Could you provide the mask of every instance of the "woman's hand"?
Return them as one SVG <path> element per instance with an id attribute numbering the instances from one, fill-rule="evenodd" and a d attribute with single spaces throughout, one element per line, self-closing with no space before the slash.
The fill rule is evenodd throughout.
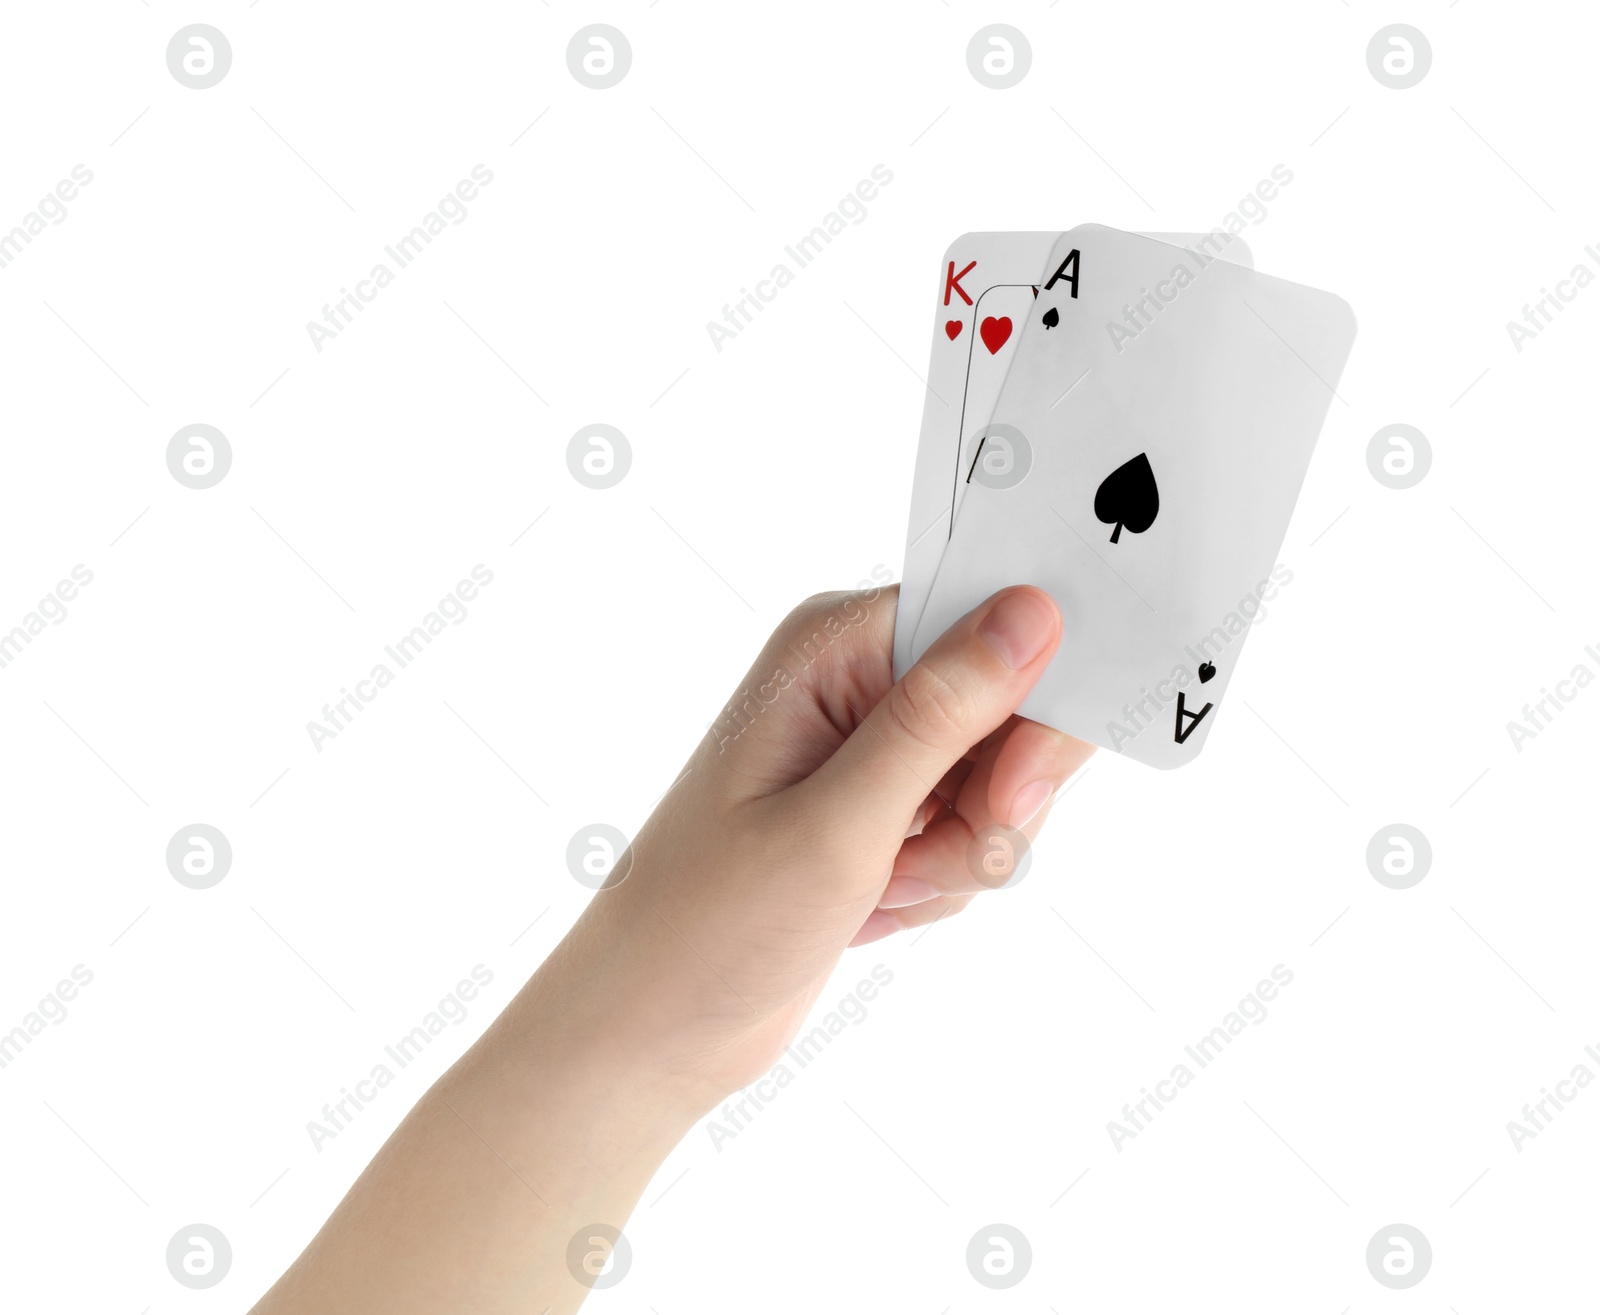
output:
<path id="1" fill-rule="evenodd" d="M 1014 832 L 1035 836 L 1053 793 L 1088 757 L 1093 747 L 1012 715 L 1060 645 L 1062 622 L 1050 598 L 1033 588 L 1005 589 L 948 630 L 897 685 L 890 677 L 895 591 L 822 595 L 800 606 L 779 627 L 729 704 L 571 931 L 479 1041 L 416 1104 L 302 1255 L 257 1306 L 258 1315 L 472 1310 L 476 1314 L 573 1312 L 588 1293 L 601 1255 L 665 1156 L 705 1112 L 773 1066 L 847 947 L 946 917 L 1010 874 L 991 858 L 1017 851 Z"/>
<path id="2" fill-rule="evenodd" d="M 637 1041 L 700 1092 L 708 1108 L 769 1069 L 802 1021 L 844 949 L 958 913 L 978 892 L 1005 884 L 1011 869 L 992 860 L 1006 853 L 1013 828 L 1031 841 L 1042 824 L 1052 795 L 1087 759 L 1094 747 L 1011 715 L 1056 652 L 1062 621 L 1047 594 L 1025 587 L 1002 591 L 950 629 L 896 685 L 890 671 L 896 590 L 819 595 L 785 619 L 575 930 L 607 991 L 628 999 Z"/>

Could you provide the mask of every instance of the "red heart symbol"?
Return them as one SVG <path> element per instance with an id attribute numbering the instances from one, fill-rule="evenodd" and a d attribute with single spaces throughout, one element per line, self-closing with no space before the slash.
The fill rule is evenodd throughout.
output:
<path id="1" fill-rule="evenodd" d="M 962 321 L 958 320 L 946 321 L 945 329 L 948 339 L 953 340 L 961 333 L 963 326 Z"/>
<path id="2" fill-rule="evenodd" d="M 981 322 L 980 331 L 983 342 L 991 354 L 995 354 L 1009 339 L 1013 327 L 1010 317 L 987 317 Z"/>

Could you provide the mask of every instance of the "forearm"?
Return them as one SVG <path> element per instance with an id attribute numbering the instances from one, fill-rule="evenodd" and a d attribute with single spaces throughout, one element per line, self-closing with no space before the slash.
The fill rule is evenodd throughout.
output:
<path id="1" fill-rule="evenodd" d="M 649 1049 L 621 1040 L 632 1032 L 613 1015 L 627 1006 L 570 971 L 583 954 L 574 944 L 596 934 L 586 919 L 467 1054 L 431 1088 L 389 1139 L 301 1257 L 255 1308 L 259 1315 L 320 1312 L 394 1314 L 459 1309 L 490 1315 L 575 1311 L 590 1290 L 568 1270 L 568 1243 L 588 1225 L 622 1226 L 657 1167 L 702 1112 L 703 1099 L 686 1092 Z"/>
<path id="2" fill-rule="evenodd" d="M 1005 590 L 946 632 L 898 687 L 890 679 L 893 595 L 821 596 L 790 615 L 746 679 L 758 681 L 821 633 L 832 646 L 736 737 L 702 744 L 566 938 L 477 1044 L 416 1105 L 299 1259 L 257 1307 L 258 1315 L 390 1315 L 460 1309 L 479 1315 L 553 1315 L 576 1310 L 605 1263 L 607 1247 L 664 1158 L 703 1113 L 772 1069 L 850 943 L 940 921 L 1010 872 L 974 871 L 973 838 L 998 833 L 1031 839 L 1042 821 L 1033 786 L 1065 781 L 1092 749 L 1011 715 L 1055 653 L 1061 617 L 1039 591 Z M 860 614 L 841 630 L 835 616 Z"/>

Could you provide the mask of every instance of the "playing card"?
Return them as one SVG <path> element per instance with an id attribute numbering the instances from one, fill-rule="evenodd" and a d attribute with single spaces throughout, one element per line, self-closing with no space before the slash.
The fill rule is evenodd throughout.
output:
<path id="1" fill-rule="evenodd" d="M 905 559 L 898 602 L 893 665 L 897 679 L 910 664 L 911 642 L 966 488 L 961 454 L 987 424 L 1058 232 L 968 233 L 952 243 L 942 262 L 926 397 L 915 471 Z M 1246 241 L 1219 233 L 1210 235 L 1175 233 L 1146 235 L 1157 240 L 1200 250 L 1249 267 L 1252 259 Z"/>
<path id="2" fill-rule="evenodd" d="M 1013 315 L 1004 330 L 998 321 L 1008 318 L 985 309 L 983 317 L 993 320 L 986 336 L 977 309 L 991 289 L 1021 290 L 1032 303 L 1032 293 L 1059 234 L 1050 232 L 967 233 L 950 244 L 940 268 L 934 330 L 899 595 L 894 646 L 894 674 L 897 679 L 909 664 L 912 637 L 948 538 L 961 449 L 969 374 L 994 380 L 987 407 L 991 410 L 1022 321 Z M 968 423 L 987 424 L 988 413 Z M 975 398 L 974 412 L 986 404 Z"/>
<path id="3" fill-rule="evenodd" d="M 1022 707 L 1021 714 L 1153 765 L 1172 768 L 1196 756 L 1209 733 L 1253 617 L 1274 584 L 1273 569 L 1315 442 L 1355 335 L 1354 315 L 1340 298 L 1139 236 L 1088 224 L 1060 237 L 1021 331 L 992 418 L 964 461 L 965 498 L 912 642 L 913 660 L 957 618 L 1003 586 L 1030 582 L 1052 593 L 1065 618 L 1062 648 Z"/>

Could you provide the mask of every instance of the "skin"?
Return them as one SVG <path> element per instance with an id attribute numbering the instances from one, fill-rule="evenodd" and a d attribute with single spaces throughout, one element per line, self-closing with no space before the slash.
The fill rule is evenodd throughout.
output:
<path id="1" fill-rule="evenodd" d="M 569 1241 L 604 1258 L 593 1224 L 621 1228 L 664 1157 L 711 1110 L 773 1067 L 848 947 L 942 919 L 1007 878 L 971 859 L 981 829 L 998 825 L 1036 836 L 1052 795 L 1089 757 L 1094 747 L 1013 715 L 1061 643 L 1061 616 L 1040 590 L 1004 589 L 951 628 L 897 685 L 890 674 L 896 590 L 817 595 L 782 622 L 729 704 L 749 712 L 719 719 L 572 930 L 478 1042 L 419 1100 L 299 1258 L 254 1308 L 256 1315 L 574 1312 L 590 1290 L 567 1266 Z"/>

